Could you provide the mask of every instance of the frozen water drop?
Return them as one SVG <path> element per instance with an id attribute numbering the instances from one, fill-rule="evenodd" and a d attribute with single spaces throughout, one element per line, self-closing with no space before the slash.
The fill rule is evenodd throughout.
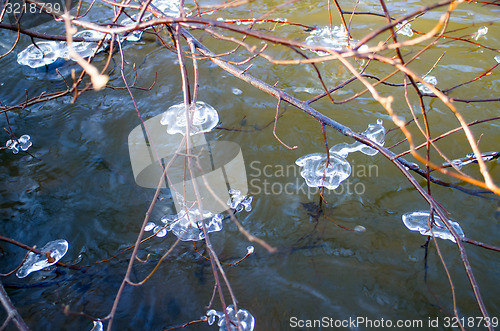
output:
<path id="1" fill-rule="evenodd" d="M 125 40 L 132 42 L 136 42 L 142 39 L 143 30 L 135 30 L 131 32 L 125 37 Z M 121 25 L 126 26 L 135 26 L 137 23 L 137 21 L 139 18 L 137 14 L 131 17 L 127 17 L 120 22 Z M 145 14 L 142 18 L 141 22 L 145 22 L 150 20 L 154 18 L 154 16 L 150 13 L 145 13 Z"/>
<path id="2" fill-rule="evenodd" d="M 328 164 L 327 161 L 327 157 L 326 153 L 313 153 L 301 157 L 296 160 L 296 164 L 302 168 L 300 174 L 305 179 L 306 183 L 309 187 L 325 187 L 330 190 L 336 189 L 340 184 L 343 181 L 349 177 L 351 173 L 351 168 L 350 163 L 345 160 L 342 156 L 332 153 L 331 152 Z"/>
<path id="3" fill-rule="evenodd" d="M 155 6 L 167 16 L 172 17 L 179 17 L 180 15 L 180 1 L 176 0 L 154 0 L 153 3 Z"/>
<path id="4" fill-rule="evenodd" d="M 396 25 L 397 34 L 406 35 L 404 36 L 412 37 L 413 35 L 413 31 L 411 27 L 411 26 L 412 25 L 405 20 L 404 21 Z"/>
<path id="5" fill-rule="evenodd" d="M 358 225 L 354 227 L 354 231 L 359 232 L 365 232 L 366 230 L 366 228 L 364 226 Z"/>
<path id="6" fill-rule="evenodd" d="M 235 95 L 240 95 L 244 92 L 243 91 L 237 88 L 233 87 L 232 89 L 232 93 Z"/>
<path id="7" fill-rule="evenodd" d="M 161 222 L 167 225 L 172 224 L 175 220 L 175 215 L 166 215 L 161 218 Z"/>
<path id="8" fill-rule="evenodd" d="M 478 40 L 481 36 L 485 36 L 488 32 L 488 28 L 485 26 L 483 26 L 479 28 L 476 34 L 475 39 L 476 40 Z"/>
<path id="9" fill-rule="evenodd" d="M 462 168 L 463 164 L 462 159 L 455 159 L 448 162 L 446 162 L 441 165 L 445 166 L 449 166 L 452 165 L 456 167 L 456 168 L 460 170 Z"/>
<path id="10" fill-rule="evenodd" d="M 402 216 L 403 223 L 409 230 L 414 231 L 419 231 L 419 233 L 425 236 L 432 236 L 429 226 L 428 221 L 432 224 L 432 220 L 429 221 L 430 214 L 429 211 L 416 211 L 418 212 L 407 213 Z M 451 240 L 452 242 L 456 242 L 456 240 L 440 218 L 440 217 L 434 214 L 434 223 L 432 227 L 432 231 L 436 237 L 447 240 Z M 464 237 L 464 233 L 459 224 L 455 221 L 449 220 L 449 224 L 460 237 Z"/>
<path id="11" fill-rule="evenodd" d="M 101 321 L 93 321 L 93 328 L 89 331 L 103 331 L 103 325 Z"/>
<path id="12" fill-rule="evenodd" d="M 217 313 L 214 309 L 212 309 L 208 311 L 206 315 L 208 316 L 208 321 L 207 321 L 209 325 L 214 325 L 212 324 L 216 321 Z"/>
<path id="13" fill-rule="evenodd" d="M 435 86 L 437 83 L 437 78 L 434 76 L 429 75 L 425 77 L 424 76 L 423 81 L 428 83 L 433 86 Z M 417 86 L 419 90 L 423 93 L 433 93 L 428 87 L 421 83 L 417 83 Z"/>
<path id="14" fill-rule="evenodd" d="M 475 153 L 470 153 L 465 156 L 467 157 L 451 160 L 448 164 L 448 162 L 443 163 L 443 166 L 448 166 L 451 164 L 460 169 L 464 166 L 473 163 L 477 163 L 477 160 L 474 154 Z M 481 158 L 485 161 L 489 161 L 495 157 L 497 156 L 498 152 L 490 151 L 492 152 L 487 152 L 481 153 Z"/>
<path id="15" fill-rule="evenodd" d="M 347 47 L 349 38 L 344 26 L 334 26 L 332 31 L 329 26 L 325 26 L 325 27 L 318 29 L 313 30 L 310 34 L 305 40 L 305 44 L 311 46 L 322 47 L 330 49 L 337 51 L 341 51 Z M 321 56 L 325 56 L 329 54 L 321 51 L 316 51 L 314 52 Z"/>
<path id="16" fill-rule="evenodd" d="M 148 232 L 149 231 L 153 230 L 156 226 L 157 225 L 153 222 L 148 222 L 145 226 L 144 231 Z"/>
<path id="17" fill-rule="evenodd" d="M 243 309 L 239 309 L 237 313 L 235 312 L 233 304 L 226 307 L 226 312 L 228 316 L 230 323 L 229 328 L 226 324 L 226 320 L 224 312 L 220 312 L 212 309 L 207 312 L 209 326 L 215 322 L 215 318 L 218 317 L 219 319 L 217 324 L 219 327 L 219 331 L 238 331 L 241 327 L 241 331 L 253 331 L 255 326 L 255 320 L 253 316 L 247 310 Z M 239 328 L 238 328 L 238 320 L 239 322 Z"/>
<path id="18" fill-rule="evenodd" d="M 39 250 L 42 252 L 50 254 L 51 259 L 50 263 L 47 255 L 41 255 L 30 252 L 26 260 L 16 273 L 17 278 L 23 278 L 33 272 L 38 271 L 54 264 L 58 262 L 66 253 L 68 249 L 68 242 L 64 238 L 49 242 Z"/>
<path id="19" fill-rule="evenodd" d="M 355 143 L 350 144 L 344 143 L 340 143 L 332 147 L 329 151 L 342 157 L 346 158 L 348 154 L 354 152 L 359 151 L 367 155 L 372 156 L 377 154 L 379 151 L 358 141 L 353 142 Z M 382 120 L 378 119 L 376 124 L 369 124 L 367 129 L 362 133 L 366 137 L 379 145 L 383 146 L 385 142 L 385 129 L 382 124 Z"/>
<path id="20" fill-rule="evenodd" d="M 13 139 L 9 139 L 6 143 L 6 145 L 7 149 L 11 149 L 14 154 L 17 154 L 19 151 L 19 149 L 26 151 L 32 146 L 32 142 L 30 140 L 30 136 L 28 135 L 22 135 L 19 139 L 15 140 Z"/>
<path id="21" fill-rule="evenodd" d="M 255 249 L 254 246 L 248 246 L 247 249 L 247 254 L 253 254 Z"/>
<path id="22" fill-rule="evenodd" d="M 241 193 L 241 191 L 236 189 L 232 189 L 232 188 L 228 190 L 229 194 L 234 195 L 232 194 L 240 195 Z"/>
<path id="23" fill-rule="evenodd" d="M 190 107 L 189 115 L 191 120 L 190 135 L 210 131 L 218 124 L 219 118 L 217 111 L 211 106 L 199 100 L 194 106 Z M 167 134 L 173 134 L 180 133 L 185 136 L 186 128 L 186 109 L 183 103 L 172 106 L 164 113 L 160 122 L 163 125 L 167 125 Z"/>
<path id="24" fill-rule="evenodd" d="M 32 142 L 29 140 L 31 139 L 29 135 L 22 135 L 19 139 L 19 144 L 20 148 L 24 151 L 26 151 L 32 146 Z"/>
<path id="25" fill-rule="evenodd" d="M 500 55 L 498 55 L 494 57 L 495 61 L 498 63 L 500 63 Z"/>
<path id="26" fill-rule="evenodd" d="M 362 53 L 365 52 L 369 49 L 369 46 L 365 44 L 361 45 L 358 49 L 358 52 Z"/>
<path id="27" fill-rule="evenodd" d="M 227 202 L 227 205 L 232 209 L 236 210 L 236 212 L 240 212 L 244 210 L 245 210 L 249 213 L 252 209 L 251 202 L 253 201 L 253 197 L 249 196 L 246 196 L 241 193 L 241 191 L 235 189 L 231 189 L 230 188 L 229 193 L 231 196 Z"/>
<path id="28" fill-rule="evenodd" d="M 160 237 L 164 237 L 167 233 L 167 230 L 161 226 L 155 226 L 153 230 L 154 233 L 156 233 L 156 236 L 162 238 Z"/>
<path id="29" fill-rule="evenodd" d="M 197 208 L 192 208 L 188 210 L 183 209 L 176 215 L 168 215 L 163 217 L 162 220 L 164 219 L 173 220 L 167 228 L 179 238 L 183 241 L 194 241 L 203 240 L 205 237 L 203 230 L 203 224 L 200 222 L 204 222 L 207 233 L 220 231 L 222 227 L 223 216 L 219 214 L 214 215 L 210 212 L 206 211 L 202 214 Z"/>
<path id="30" fill-rule="evenodd" d="M 97 50 L 98 42 L 85 42 L 74 42 L 73 45 L 74 51 L 84 58 L 87 58 L 91 56 L 96 52 L 96 53 L 102 50 L 102 49 Z M 92 30 L 84 30 L 75 34 L 74 37 L 88 38 L 95 39 L 101 39 L 106 35 L 100 32 Z"/>
<path id="31" fill-rule="evenodd" d="M 6 145 L 7 149 L 11 149 L 13 153 L 13 154 L 17 154 L 19 151 L 19 145 L 17 141 L 15 140 L 9 139 L 6 143 Z"/>
<path id="32" fill-rule="evenodd" d="M 63 55 L 60 47 L 60 43 L 53 41 L 46 42 L 39 42 L 35 44 L 32 44 L 22 51 L 17 55 L 17 62 L 22 65 L 26 65 L 32 68 L 36 68 L 45 66 L 53 63 L 59 58 Z"/>

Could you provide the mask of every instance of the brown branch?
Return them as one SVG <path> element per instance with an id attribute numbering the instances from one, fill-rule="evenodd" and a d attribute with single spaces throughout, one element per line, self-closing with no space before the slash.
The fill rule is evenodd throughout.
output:
<path id="1" fill-rule="evenodd" d="M 1 330 L 3 330 L 7 327 L 8 323 L 12 321 L 19 331 L 29 331 L 28 327 L 19 313 L 15 307 L 12 303 L 4 288 L 0 280 L 0 302 L 6 311 L 7 312 L 7 316 L 4 323 L 0 327 Z"/>

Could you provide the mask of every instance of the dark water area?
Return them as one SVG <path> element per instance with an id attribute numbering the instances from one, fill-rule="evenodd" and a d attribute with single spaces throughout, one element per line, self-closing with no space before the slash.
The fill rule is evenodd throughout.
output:
<path id="1" fill-rule="evenodd" d="M 221 231 L 210 233 L 210 239 L 221 262 L 234 263 L 246 254 L 247 246 L 255 245 L 255 252 L 238 265 L 223 267 L 240 306 L 255 316 L 256 330 L 293 330 L 293 321 L 331 318 L 339 321 L 353 319 L 423 321 L 423 329 L 450 330 L 443 322 L 454 313 L 451 287 L 434 243 L 425 254 L 426 237 L 408 230 L 400 219 L 404 213 L 429 209 L 427 204 L 393 164 L 381 155 L 349 154 L 352 176 L 335 191 L 326 191 L 322 214 L 315 217 L 320 195 L 306 185 L 294 161 L 306 154 L 325 151 L 321 124 L 298 109 L 282 103 L 276 133 L 283 142 L 298 149 L 288 150 L 272 135 L 277 100 L 225 72 L 208 60 L 200 61 L 199 98 L 219 111 L 219 126 L 204 135 L 208 142 L 227 141 L 239 144 L 244 161 L 249 194 L 253 197 L 252 211 L 237 213 L 238 221 L 251 233 L 279 250 L 272 254 L 256 243 L 250 243 L 233 222 L 226 218 Z M 0 234 L 38 248 L 55 239 L 67 239 L 70 248 L 61 261 L 83 267 L 79 270 L 53 266 L 20 279 L 13 274 L 1 279 L 14 305 L 32 330 L 91 330 L 93 321 L 78 313 L 102 319 L 109 313 L 128 266 L 131 250 L 99 264 L 134 244 L 156 190 L 136 185 L 129 152 L 128 135 L 141 123 L 127 90 L 109 88 L 83 93 L 74 104 L 70 95 L 6 113 L 15 135 L 30 134 L 33 144 L 28 153 L 0 150 Z M 179 243 L 149 281 L 139 287 L 126 286 L 119 303 L 113 330 L 160 330 L 190 322 L 205 315 L 215 287 L 211 264 L 199 254 L 208 255 L 204 242 Z M 131 89 L 143 120 L 152 119 L 183 100 L 177 56 L 147 34 L 141 42 L 124 44 L 126 78 L 132 83 L 136 65 L 138 87 L 154 86 L 150 91 Z M 459 222 L 467 237 L 500 247 L 499 199 L 493 195 L 475 196 L 447 187 L 432 185 L 432 196 Z M 411 64 L 411 69 L 423 76 L 444 51 L 445 56 L 433 71 L 441 90 L 472 79 L 496 64 L 494 59 L 499 53 L 468 43 L 441 43 L 424 54 L 422 60 Z M 16 54 L 32 42 L 23 35 L 15 51 L 0 60 L 0 100 L 3 105 L 15 105 L 29 97 L 66 88 L 56 70 L 36 70 L 17 64 Z M 302 99 L 308 99 L 323 91 L 312 68 L 306 65 L 277 66 L 257 57 L 249 73 Z M 312 104 L 313 108 L 360 133 L 380 118 L 386 130 L 396 127 L 387 113 L 368 93 L 351 102 L 334 106 L 325 98 Z M 500 260 L 497 252 L 466 244 L 468 257 L 490 316 L 500 318 L 499 280 Z M 490 32 L 477 41 L 496 49 L 500 48 L 499 8 L 467 4 L 460 5 L 452 17 L 449 29 L 467 27 L 462 35 L 472 34 L 485 25 Z M 436 239 L 454 285 L 458 314 L 466 318 L 481 316 L 456 245 L 448 240 Z M 170 232 L 164 238 L 152 238 L 141 245 L 137 256 L 146 263 L 136 262 L 131 275 L 132 282 L 144 279 L 177 238 Z M 310 25 L 328 26 L 327 3 L 307 1 L 279 9 L 275 16 Z M 500 94 L 500 74 L 497 68 L 479 81 L 450 93 L 453 98 L 495 98 Z M 460 125 L 453 113 L 439 100 L 424 97 L 434 137 Z M 497 120 L 472 127 L 481 151 L 498 151 L 500 136 Z M 456 103 L 457 108 L 467 121 L 498 116 L 498 102 L 482 103 Z M 435 143 L 449 158 L 459 158 L 470 152 L 465 136 L 461 133 Z M 1 242 L 0 269 L 2 273 L 15 269 L 27 252 L 20 248 Z M 412 119 L 404 98 L 404 87 L 377 86 L 379 93 L 394 96 L 393 107 L 404 120 Z M 162 189 L 150 219 L 158 223 L 163 215 L 176 213 L 171 191 Z M 226 11 L 228 19 L 257 15 L 275 7 L 277 2 L 254 3 Z M 318 65 L 330 87 L 347 79 L 350 74 L 337 62 Z M 354 17 L 352 35 L 356 39 L 384 24 L 382 18 Z M 387 6 L 395 16 L 409 13 L 421 7 L 422 1 L 390 1 Z M 411 24 L 414 29 L 426 32 L 436 24 L 444 10 L 428 13 Z M 120 55 L 114 54 L 109 71 L 109 86 L 123 87 Z M 303 40 L 309 33 L 286 25 L 275 29 L 285 37 Z M 193 33 L 216 52 L 223 52 L 225 47 L 198 30 Z M 1 30 L 0 37 L 2 54 L 16 38 L 14 33 Z M 361 83 L 352 83 L 334 95 L 340 99 L 362 89 Z M 352 141 L 327 127 L 329 145 Z M 384 146 L 391 146 L 405 137 L 397 129 L 387 133 Z M 75 63 L 65 63 L 59 70 L 70 83 L 71 70 L 82 71 Z M 487 165 L 495 183 L 500 182 L 500 168 L 497 159 Z M 382 77 L 392 72 L 392 67 L 370 66 L 370 73 Z M 361 1 L 357 11 L 381 11 L 378 4 Z M 274 57 L 282 57 L 290 51 L 277 46 L 269 46 Z M 482 178 L 475 163 L 462 169 L 476 178 Z M 193 330 L 218 329 L 203 322 L 187 327 Z M 100 21 L 108 8 L 103 6 L 88 19 Z M 40 27 L 44 32 L 60 29 L 60 25 L 53 22 Z M 93 63 L 100 68 L 105 64 L 106 56 L 99 53 Z M 471 189 L 460 180 L 436 174 L 440 178 Z M 432 329 L 428 320 L 438 318 L 441 324 Z M 5 114 L 0 114 L 2 128 L 9 127 Z M 407 144 L 393 148 L 394 153 L 404 152 Z M 415 50 L 403 49 L 404 56 L 415 56 Z M 346 231 L 357 226 L 365 227 L 365 232 Z M 212 307 L 222 310 L 217 295 Z M 414 125 L 408 129 L 415 134 L 419 131 Z M 2 130 L 3 142 L 10 137 Z M 401 74 L 393 82 L 403 83 Z M 415 176 L 424 187 L 424 178 Z M 351 3 L 340 4 L 352 10 Z M 231 298 L 224 289 L 227 304 Z M 245 57 L 236 54 L 235 62 Z M 272 29 L 273 24 L 258 27 Z M 6 313 L 0 310 L 2 322 Z"/>

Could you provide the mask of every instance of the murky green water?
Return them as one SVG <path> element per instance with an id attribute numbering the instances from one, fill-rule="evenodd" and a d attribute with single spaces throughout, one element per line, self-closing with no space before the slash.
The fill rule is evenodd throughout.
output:
<path id="1" fill-rule="evenodd" d="M 256 253 L 237 266 L 224 268 L 240 306 L 250 311 L 256 319 L 256 330 L 290 330 L 292 318 L 307 320 L 329 317 L 338 320 L 361 317 L 373 320 L 422 320 L 426 329 L 428 318 L 440 318 L 439 329 L 448 329 L 441 323 L 454 312 L 450 286 L 434 245 L 430 246 L 425 267 L 424 237 L 405 228 L 400 217 L 404 213 L 427 208 L 426 203 L 390 162 L 379 154 L 372 157 L 357 153 L 348 156 L 354 173 L 337 191 L 327 192 L 322 217 L 311 217 L 320 198 L 305 185 L 294 160 L 305 154 L 325 151 L 320 124 L 299 110 L 283 103 L 277 129 L 280 139 L 297 150 L 287 150 L 272 136 L 276 100 L 226 73 L 209 61 L 201 61 L 199 98 L 219 110 L 219 128 L 205 135 L 209 141 L 227 140 L 238 143 L 242 149 L 254 210 L 237 215 L 247 230 L 280 250 L 272 255 L 256 244 Z M 29 245 L 41 246 L 54 239 L 65 238 L 70 244 L 63 262 L 89 266 L 82 272 L 59 267 L 37 272 L 21 280 L 12 275 L 2 279 L 10 297 L 29 326 L 36 330 L 70 329 L 91 330 L 91 321 L 75 314 L 64 314 L 64 308 L 103 319 L 109 312 L 128 263 L 129 252 L 101 265 L 94 263 L 114 255 L 134 243 L 155 190 L 136 186 L 130 163 L 127 140 L 129 132 L 140 123 L 126 89 L 109 89 L 85 93 L 73 105 L 69 96 L 8 113 L 11 127 L 17 135 L 29 134 L 34 142 L 29 155 L 0 151 L 1 234 Z M 190 242 L 181 243 L 143 287 L 126 287 L 117 312 L 114 329 L 157 330 L 187 323 L 205 314 L 213 291 L 213 276 L 209 262 L 199 256 Z M 161 114 L 171 105 L 183 102 L 177 56 L 149 37 L 143 41 L 124 45 L 127 79 L 133 80 L 132 63 L 137 66 L 137 86 L 148 87 L 158 78 L 152 91 L 132 90 L 144 120 Z M 496 52 L 463 42 L 444 42 L 424 54 L 408 67 L 423 76 L 443 52 L 447 53 L 433 72 L 441 90 L 472 79 L 494 65 Z M 469 195 L 450 188 L 432 185 L 432 195 L 460 224 L 468 237 L 500 247 L 499 200 Z M 32 96 L 65 88 L 55 72 L 34 71 L 16 64 L 16 51 L 0 60 L 0 100 L 5 106 L 23 102 L 26 88 Z M 257 58 L 249 73 L 300 98 L 309 99 L 322 90 L 311 66 L 273 66 Z M 333 106 L 325 97 L 311 105 L 317 110 L 360 133 L 381 118 L 386 128 L 395 127 L 386 111 L 367 94 L 352 102 Z M 499 281 L 500 259 L 494 252 L 468 245 L 468 256 L 490 316 L 500 317 Z M 454 36 L 466 36 L 487 25 L 489 33 L 477 41 L 496 49 L 500 48 L 499 7 L 463 4 L 454 12 L 449 29 L 467 28 Z M 459 314 L 466 317 L 481 316 L 455 244 L 438 239 L 439 247 L 453 280 Z M 234 262 L 244 255 L 249 242 L 229 220 L 221 231 L 210 235 L 220 261 Z M 328 25 L 326 2 L 305 1 L 279 9 L 270 16 L 310 25 Z M 154 238 L 141 246 L 139 257 L 149 262 L 135 264 L 132 280 L 144 278 L 176 239 L 170 232 L 165 238 Z M 450 96 L 465 99 L 499 97 L 500 77 L 498 68 L 479 81 L 454 91 Z M 425 97 L 433 137 L 459 126 L 454 115 L 439 101 Z M 498 150 L 500 134 L 495 120 L 472 128 L 482 151 Z M 457 103 L 457 108 L 468 121 L 498 116 L 498 102 L 484 103 Z M 470 152 L 462 134 L 438 141 L 437 146 L 451 158 L 459 158 Z M 257 2 L 212 17 L 242 18 L 267 12 L 278 3 Z M 385 23 L 384 19 L 357 15 L 352 22 L 352 36 L 357 39 Z M 393 109 L 406 120 L 411 119 L 404 97 L 404 87 L 379 86 L 379 93 L 395 96 Z M 329 88 L 350 77 L 336 61 L 318 65 Z M 12 270 L 24 258 L 24 250 L 2 243 L 1 272 Z M 155 221 L 174 210 L 169 191 L 163 190 L 151 217 Z M 420 9 L 421 1 L 404 2 L 390 1 L 387 6 L 395 17 Z M 411 24 L 414 29 L 427 32 L 444 10 L 428 13 Z M 276 35 L 302 40 L 309 34 L 297 27 L 277 25 Z M 193 33 L 215 52 L 224 52 L 231 48 L 199 31 Z M 116 54 L 111 63 L 110 86 L 124 86 L 119 74 L 120 57 Z M 360 83 L 352 83 L 334 95 L 337 101 L 363 89 Z M 291 58 L 289 49 L 270 45 L 268 54 L 286 59 Z M 380 77 L 392 72 L 389 66 L 370 65 L 369 72 Z M 357 10 L 381 12 L 379 4 L 362 1 Z M 329 145 L 349 140 L 328 128 Z M 386 137 L 386 147 L 404 138 L 401 132 L 392 131 Z M 1 44 L 10 45 L 16 36 L 10 32 L 0 31 Z M 496 161 L 489 164 L 490 174 L 500 183 L 499 166 Z M 346 231 L 334 223 L 350 228 L 360 225 L 367 229 L 362 233 Z M 26 37 L 21 37 L 17 52 L 32 42 Z M 417 54 L 415 49 L 402 49 L 405 59 Z M 467 172 L 478 177 L 477 164 L 467 166 Z M 104 7 L 88 19 L 103 20 Z M 51 32 L 55 24 L 46 24 L 39 29 Z M 105 55 L 99 55 L 94 63 L 104 65 Z M 257 29 L 272 29 L 274 24 L 257 25 Z M 233 55 L 236 62 L 245 58 L 245 53 Z M 395 147 L 394 152 L 405 151 L 405 144 Z M 343 2 L 343 9 L 352 9 L 352 3 Z M 205 323 L 188 328 L 208 329 Z M 402 83 L 401 74 L 389 81 Z M 243 93 L 235 96 L 232 88 L 239 88 Z M 412 106 L 418 108 L 418 100 L 412 96 Z M 5 115 L 1 115 L 2 127 L 7 127 Z M 67 66 L 62 74 L 70 80 Z M 199 241 L 196 246 L 203 252 L 204 245 Z M 3 131 L 3 141 L 10 139 Z M 213 306 L 220 310 L 218 299 Z"/>

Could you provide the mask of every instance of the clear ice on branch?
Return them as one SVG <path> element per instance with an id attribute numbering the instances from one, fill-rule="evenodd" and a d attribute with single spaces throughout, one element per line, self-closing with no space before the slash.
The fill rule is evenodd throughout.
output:
<path id="1" fill-rule="evenodd" d="M 205 211 L 202 215 L 199 210 L 195 208 L 192 208 L 188 210 L 183 209 L 176 215 L 166 215 L 161 218 L 161 222 L 167 226 L 159 232 L 156 236 L 165 236 L 168 231 L 170 231 L 180 239 L 183 241 L 196 241 L 203 240 L 205 237 L 203 230 L 202 220 L 204 222 L 207 233 L 220 231 L 222 228 L 223 215 L 219 214 L 213 215 L 211 212 Z M 163 227 L 156 226 L 152 230 L 157 231 Z M 147 228 L 150 229 L 151 225 Z"/>
<path id="2" fill-rule="evenodd" d="M 477 160 L 474 154 L 475 153 L 470 153 L 465 156 L 467 157 L 451 160 L 450 162 L 446 162 L 441 165 L 446 166 L 454 165 L 457 169 L 461 169 L 464 166 L 473 163 L 477 163 Z M 489 161 L 496 157 L 500 154 L 499 152 L 491 151 L 492 152 L 487 152 L 481 153 L 481 157 L 484 162 Z"/>
<path id="3" fill-rule="evenodd" d="M 73 42 L 73 47 L 76 53 L 77 53 L 83 58 L 87 58 L 98 52 L 102 50 L 102 49 L 97 50 L 98 42 L 85 42 Z M 84 30 L 75 34 L 72 38 L 82 37 L 80 38 L 98 39 L 102 39 L 106 34 L 96 31 L 92 30 Z M 109 38 L 109 34 L 107 37 Z"/>
<path id="4" fill-rule="evenodd" d="M 342 143 L 338 144 L 332 147 L 329 151 L 342 157 L 346 158 L 348 154 L 353 152 L 358 151 L 370 156 L 376 155 L 379 152 L 375 149 L 356 140 L 353 144 Z M 382 120 L 378 119 L 376 124 L 369 124 L 368 127 L 362 134 L 379 145 L 383 146 L 385 142 L 385 129 L 382 124 Z"/>
<path id="5" fill-rule="evenodd" d="M 169 17 L 180 17 L 180 2 L 176 0 L 154 0 L 150 3 L 154 6 L 164 14 Z M 135 30 L 129 33 L 124 39 L 131 42 L 136 42 L 141 40 L 142 36 L 144 30 Z M 139 18 L 139 14 L 136 14 L 129 17 L 124 18 L 120 23 L 120 25 L 127 26 L 135 26 L 137 21 Z M 146 11 L 142 17 L 141 22 L 146 22 L 155 18 L 155 16 L 150 12 Z"/>
<path id="6" fill-rule="evenodd" d="M 429 75 L 423 78 L 424 83 L 425 82 L 428 83 L 433 86 L 435 86 L 437 83 L 437 78 L 434 76 Z M 428 87 L 421 83 L 417 83 L 417 88 L 423 93 L 430 94 L 428 93 L 433 93 Z"/>
<path id="7" fill-rule="evenodd" d="M 218 112 L 213 107 L 206 103 L 198 100 L 195 105 L 191 105 L 188 114 L 191 120 L 190 131 L 191 136 L 199 133 L 211 131 L 218 123 L 219 119 Z M 170 107 L 163 115 L 160 122 L 163 125 L 167 125 L 167 134 L 173 134 L 179 133 L 185 136 L 186 130 L 186 109 L 184 103 L 182 103 Z"/>
<path id="8" fill-rule="evenodd" d="M 39 42 L 35 44 L 31 44 L 17 55 L 17 62 L 22 65 L 26 65 L 32 68 L 37 68 L 50 65 L 60 59 L 65 61 L 70 59 L 68 46 L 65 41 L 58 42 L 54 41 L 50 41 L 46 42 Z M 93 54 L 101 51 L 105 48 L 102 47 L 96 50 L 98 42 L 94 41 L 90 41 L 80 42 L 74 41 L 73 44 L 74 51 L 84 58 L 88 58 Z M 97 31 L 89 30 L 84 30 L 75 34 L 72 38 L 87 38 L 95 40 L 102 39 L 106 34 Z M 106 40 L 110 39 L 109 35 L 107 35 Z"/>
<path id="9" fill-rule="evenodd" d="M 241 331 L 253 331 L 255 326 L 255 319 L 250 312 L 244 309 L 239 309 L 237 313 L 236 313 L 233 305 L 228 305 L 226 310 L 230 323 L 229 327 L 227 326 L 224 312 L 217 311 L 214 309 L 207 311 L 206 315 L 208 318 L 208 324 L 212 325 L 216 322 L 216 318 L 218 318 L 217 324 L 219 327 L 219 331 L 237 331 L 241 329 Z M 238 326 L 238 320 L 239 324 L 240 328 Z"/>
<path id="10" fill-rule="evenodd" d="M 41 270 L 56 263 L 65 255 L 67 251 L 69 246 L 67 241 L 63 239 L 57 239 L 59 240 L 52 241 L 48 243 L 43 247 L 38 250 L 43 253 L 47 253 L 51 256 L 51 261 L 49 261 L 48 257 L 45 255 L 36 254 L 31 251 L 25 261 L 19 269 L 17 270 L 16 275 L 19 278 L 23 278 L 33 272 Z"/>
<path id="11" fill-rule="evenodd" d="M 13 153 L 14 154 L 18 154 L 20 148 L 22 151 L 26 151 L 32 146 L 32 142 L 30 141 L 31 137 L 28 135 L 23 135 L 17 140 L 9 139 L 6 143 L 6 145 L 7 149 L 11 149 Z"/>
<path id="12" fill-rule="evenodd" d="M 249 213 L 252 209 L 251 203 L 254 197 L 250 196 L 246 196 L 241 194 L 241 191 L 235 189 L 231 189 L 230 188 L 229 193 L 231 196 L 227 203 L 229 207 L 237 212 L 241 212 L 243 209 Z"/>
<path id="13" fill-rule="evenodd" d="M 301 157 L 296 160 L 296 164 L 302 168 L 300 172 L 301 176 L 305 179 L 306 183 L 309 187 L 325 187 L 330 190 L 336 189 L 340 184 L 343 181 L 349 177 L 351 173 L 351 165 L 342 157 L 336 154 L 331 154 L 327 163 L 327 153 L 313 153 Z"/>
<path id="14" fill-rule="evenodd" d="M 417 231 L 421 234 L 425 236 L 430 236 L 432 235 L 431 231 L 429 227 L 429 223 L 432 224 L 432 231 L 436 237 L 454 242 L 456 242 L 456 240 L 438 215 L 434 214 L 433 221 L 429 219 L 430 215 L 429 211 L 415 211 L 417 212 L 407 213 L 402 216 L 403 223 L 409 230 L 413 231 Z M 462 229 L 458 223 L 449 219 L 449 223 L 451 227 L 456 232 L 459 237 L 464 237 L 464 233 Z"/>
<path id="15" fill-rule="evenodd" d="M 413 31 L 411 27 L 411 26 L 412 25 L 405 20 L 404 21 L 396 25 L 397 34 L 406 35 L 404 36 L 412 37 L 413 35 Z"/>
<path id="16" fill-rule="evenodd" d="M 31 44 L 17 55 L 17 62 L 22 65 L 26 65 L 32 68 L 36 68 L 45 66 L 53 63 L 60 58 L 64 58 L 67 53 L 67 49 L 59 42 L 51 41 L 46 42 L 37 42 L 35 47 L 35 44 Z"/>
<path id="17" fill-rule="evenodd" d="M 342 51 L 348 49 L 349 45 L 355 45 L 357 41 L 349 38 L 349 36 L 343 25 L 339 26 L 334 26 L 332 31 L 328 25 L 322 28 L 314 29 L 310 34 L 305 40 L 304 43 L 310 46 L 315 47 L 321 47 L 329 49 L 336 51 Z M 317 55 L 325 56 L 330 54 L 322 51 L 314 51 Z M 362 45 L 357 51 L 362 51 L 368 48 L 366 45 Z"/>

